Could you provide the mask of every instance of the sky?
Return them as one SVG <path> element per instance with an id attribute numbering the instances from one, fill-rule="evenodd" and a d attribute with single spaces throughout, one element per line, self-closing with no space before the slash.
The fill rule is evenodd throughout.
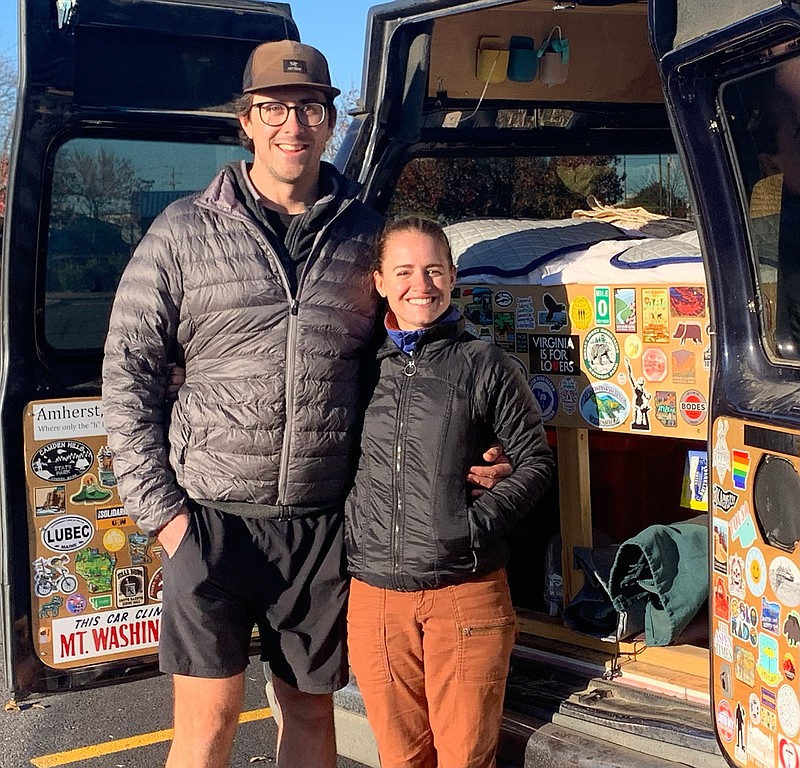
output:
<path id="1" fill-rule="evenodd" d="M 333 84 L 344 92 L 360 87 L 367 12 L 371 6 L 377 4 L 379 0 L 296 0 L 290 2 L 293 17 L 299 28 L 302 41 L 318 48 L 325 54 L 329 62 Z M 17 40 L 17 0 L 0 0 L 0 54 L 16 56 Z"/>

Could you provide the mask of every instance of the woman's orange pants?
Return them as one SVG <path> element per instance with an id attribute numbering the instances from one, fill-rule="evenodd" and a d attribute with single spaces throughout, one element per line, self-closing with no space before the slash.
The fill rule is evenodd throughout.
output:
<path id="1" fill-rule="evenodd" d="M 399 592 L 373 587 L 355 579 L 351 581 L 348 615 L 348 643 L 351 667 L 356 677 L 378 746 L 382 768 L 490 768 L 494 765 L 511 650 L 517 634 L 517 624 L 504 569 L 465 583 L 419 592 Z"/>

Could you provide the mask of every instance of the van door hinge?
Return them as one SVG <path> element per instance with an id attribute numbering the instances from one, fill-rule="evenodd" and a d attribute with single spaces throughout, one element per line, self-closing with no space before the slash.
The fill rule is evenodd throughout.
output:
<path id="1" fill-rule="evenodd" d="M 79 0 L 56 0 L 57 20 L 57 24 L 59 29 L 69 26 L 73 20 L 77 6 Z"/>

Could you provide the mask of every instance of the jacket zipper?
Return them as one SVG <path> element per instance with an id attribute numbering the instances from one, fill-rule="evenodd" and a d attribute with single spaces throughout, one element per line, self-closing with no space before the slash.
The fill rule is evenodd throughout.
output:
<path id="1" fill-rule="evenodd" d="M 298 281 L 296 297 L 292 295 L 288 277 L 278 257 L 273 251 L 268 239 L 253 221 L 252 216 L 230 211 L 228 215 L 247 222 L 255 232 L 257 237 L 264 242 L 264 252 L 275 272 L 280 278 L 286 294 L 289 311 L 287 335 L 285 394 L 286 416 L 282 446 L 278 482 L 278 494 L 277 503 L 282 506 L 286 504 L 286 493 L 289 459 L 290 454 L 294 400 L 294 391 L 293 382 L 296 360 L 297 318 L 299 311 L 301 291 L 308 271 L 318 255 L 318 247 L 323 237 L 344 212 L 352 204 L 353 199 L 349 197 L 317 235 Z M 201 200 L 198 204 L 219 213 L 219 209 Z"/>
<path id="2" fill-rule="evenodd" d="M 403 445 L 406 429 L 405 414 L 410 384 L 408 380 L 416 374 L 417 368 L 414 351 L 406 356 L 408 358 L 402 370 L 404 377 L 400 384 L 400 394 L 397 412 L 394 453 L 394 505 L 390 545 L 392 568 L 392 581 L 398 591 L 402 589 L 400 570 L 400 525 L 404 514 L 403 505 L 403 490 L 401 486 L 403 460 Z"/>
<path id="3" fill-rule="evenodd" d="M 288 320 L 286 355 L 285 388 L 286 418 L 283 438 L 278 485 L 278 504 L 284 505 L 286 498 L 286 491 L 291 443 L 291 416 L 294 411 L 294 388 L 293 384 L 296 366 L 296 351 L 295 346 L 297 338 L 297 328 L 298 324 L 297 317 L 299 309 L 299 299 L 293 298 L 290 304 L 290 310 Z"/>
<path id="4" fill-rule="evenodd" d="M 290 302 L 289 325 L 287 333 L 285 388 L 286 420 L 282 445 L 278 483 L 278 496 L 277 503 L 282 506 L 286 506 L 289 465 L 292 442 L 291 437 L 293 432 L 292 425 L 294 417 L 294 379 L 296 367 L 296 346 L 298 327 L 298 315 L 302 290 L 307 274 L 319 255 L 319 245 L 324 236 L 353 200 L 349 199 L 338 209 L 328 223 L 318 232 L 298 280 L 296 297 L 292 297 L 287 277 L 280 260 L 275 257 L 279 264 L 280 271 Z"/>

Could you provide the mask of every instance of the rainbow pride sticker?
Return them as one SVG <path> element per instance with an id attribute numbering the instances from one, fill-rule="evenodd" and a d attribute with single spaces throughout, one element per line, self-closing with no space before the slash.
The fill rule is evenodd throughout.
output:
<path id="1" fill-rule="evenodd" d="M 732 476 L 734 487 L 741 490 L 745 490 L 750 467 L 750 457 L 749 452 L 744 451 L 732 450 Z"/>

